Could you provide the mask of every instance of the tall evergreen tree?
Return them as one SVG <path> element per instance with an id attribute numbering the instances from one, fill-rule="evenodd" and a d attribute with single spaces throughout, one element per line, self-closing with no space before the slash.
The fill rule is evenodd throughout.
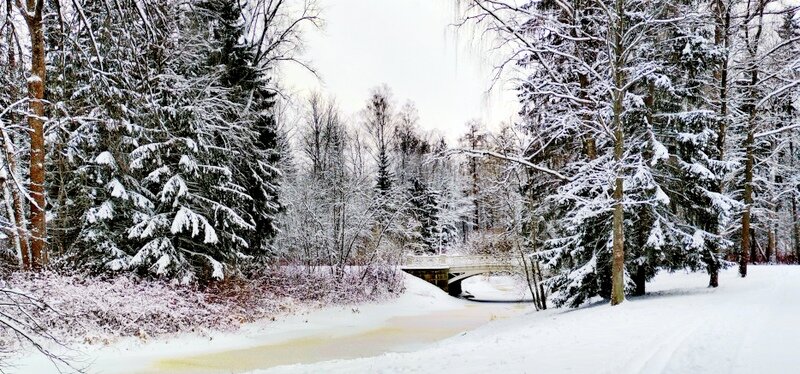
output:
<path id="1" fill-rule="evenodd" d="M 271 252 L 271 240 L 276 233 L 274 219 L 280 208 L 278 197 L 280 172 L 277 168 L 281 155 L 277 150 L 278 142 L 277 125 L 272 114 L 275 94 L 269 87 L 268 67 L 262 60 L 266 55 L 257 56 L 257 41 L 249 40 L 244 21 L 243 8 L 237 3 L 221 0 L 209 0 L 202 5 L 209 11 L 210 22 L 214 25 L 214 38 L 220 41 L 222 47 L 210 54 L 209 63 L 224 68 L 220 83 L 230 89 L 230 99 L 243 107 L 241 111 L 231 113 L 230 121 L 240 124 L 240 137 L 243 141 L 234 148 L 238 157 L 234 157 L 233 177 L 237 184 L 244 188 L 246 197 L 240 196 L 229 204 L 239 206 L 244 216 L 253 224 L 254 228 L 246 237 L 248 249 L 244 252 L 261 257 Z"/>
<path id="2" fill-rule="evenodd" d="M 366 129 L 372 138 L 373 154 L 375 161 L 377 171 L 376 182 L 376 189 L 383 198 L 387 199 L 393 190 L 394 176 L 392 169 L 391 151 L 393 147 L 395 122 L 393 104 L 391 100 L 391 94 L 387 86 L 384 86 L 374 89 L 367 102 L 364 114 Z"/>
<path id="3" fill-rule="evenodd" d="M 693 10 L 673 4 L 623 0 L 603 3 L 581 2 L 533 2 L 517 8 L 487 1 L 473 0 L 471 11 L 489 17 L 473 16 L 498 34 L 504 44 L 514 49 L 513 60 L 529 73 L 519 86 L 523 125 L 532 140 L 519 157 L 499 157 L 526 165 L 532 172 L 529 196 L 539 197 L 537 209 L 548 221 L 550 237 L 545 239 L 545 250 L 538 255 L 557 271 L 548 281 L 556 304 L 578 305 L 591 296 L 609 297 L 613 305 L 623 302 L 626 287 L 630 293 L 641 294 L 647 281 L 661 268 L 702 267 L 700 260 L 711 239 L 697 233 L 707 232 L 684 220 L 668 193 L 673 176 L 667 170 L 675 158 L 664 142 L 672 136 L 663 124 L 675 108 L 660 107 L 675 95 L 683 100 L 684 78 L 674 81 L 669 52 L 680 38 L 683 44 L 693 38 L 672 34 Z M 697 107 L 698 103 L 682 103 L 680 114 Z"/>

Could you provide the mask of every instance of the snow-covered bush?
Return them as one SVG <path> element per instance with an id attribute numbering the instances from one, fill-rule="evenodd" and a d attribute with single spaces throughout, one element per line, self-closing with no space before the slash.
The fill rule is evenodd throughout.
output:
<path id="1" fill-rule="evenodd" d="M 24 292 L 48 305 L 47 309 L 39 308 L 27 311 L 49 334 L 66 343 L 104 344 L 121 337 L 137 337 L 143 339 L 155 336 L 183 332 L 203 333 L 212 330 L 231 331 L 246 323 L 291 312 L 299 308 L 313 308 L 328 305 L 368 301 L 390 297 L 402 291 L 402 279 L 394 269 L 386 268 L 350 269 L 339 279 L 330 276 L 328 268 L 274 267 L 265 270 L 251 280 L 230 280 L 202 290 L 167 282 L 124 276 L 109 278 L 96 278 L 62 275 L 50 272 L 40 274 L 30 273 L 16 273 L 7 280 L 7 288 Z M 0 348 L 15 349 L 19 343 L 12 331 L 4 328 L 0 334 Z M 24 311 L 9 307 L 3 312 L 13 316 Z"/>

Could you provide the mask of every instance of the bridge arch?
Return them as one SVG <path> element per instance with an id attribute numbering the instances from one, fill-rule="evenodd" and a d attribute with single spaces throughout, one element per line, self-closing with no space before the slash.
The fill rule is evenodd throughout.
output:
<path id="1" fill-rule="evenodd" d="M 455 283 L 459 283 L 467 279 L 478 275 L 492 273 L 498 271 L 489 269 L 483 269 L 485 270 L 480 270 L 469 272 L 458 274 L 448 280 L 448 285 Z"/>
<path id="2" fill-rule="evenodd" d="M 449 295 L 457 297 L 463 293 L 462 282 L 467 279 L 479 275 L 494 272 L 494 270 L 486 269 L 481 270 L 477 270 L 463 273 L 459 274 L 450 274 L 455 276 L 452 276 L 448 281 L 447 287 L 447 291 Z"/>

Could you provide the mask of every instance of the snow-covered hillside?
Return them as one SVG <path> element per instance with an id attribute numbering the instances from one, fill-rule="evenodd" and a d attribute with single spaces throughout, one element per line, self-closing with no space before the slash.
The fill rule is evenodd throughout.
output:
<path id="1" fill-rule="evenodd" d="M 705 288 L 706 275 L 678 273 L 657 276 L 646 297 L 630 299 L 621 305 L 613 307 L 601 302 L 573 310 L 561 309 L 529 314 L 506 320 L 496 321 L 477 329 L 440 342 L 426 349 L 410 353 L 392 353 L 365 359 L 332 361 L 310 365 L 283 366 L 257 373 L 353 373 L 442 372 L 467 373 L 503 372 L 524 373 L 757 373 L 794 373 L 800 365 L 800 356 L 795 353 L 800 340 L 800 267 L 790 266 L 754 267 L 747 279 L 740 279 L 734 269 L 721 273 L 721 286 L 717 289 Z"/>

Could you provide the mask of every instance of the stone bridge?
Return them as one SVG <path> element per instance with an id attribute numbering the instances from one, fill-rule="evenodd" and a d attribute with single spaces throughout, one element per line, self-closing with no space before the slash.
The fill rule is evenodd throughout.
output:
<path id="1" fill-rule="evenodd" d="M 512 272 L 519 271 L 522 267 L 521 259 L 509 256 L 475 255 L 440 255 L 436 256 L 406 256 L 400 270 L 402 270 L 435 285 L 451 295 L 457 296 L 462 293 L 461 282 L 466 279 L 481 274 L 495 272 Z"/>

